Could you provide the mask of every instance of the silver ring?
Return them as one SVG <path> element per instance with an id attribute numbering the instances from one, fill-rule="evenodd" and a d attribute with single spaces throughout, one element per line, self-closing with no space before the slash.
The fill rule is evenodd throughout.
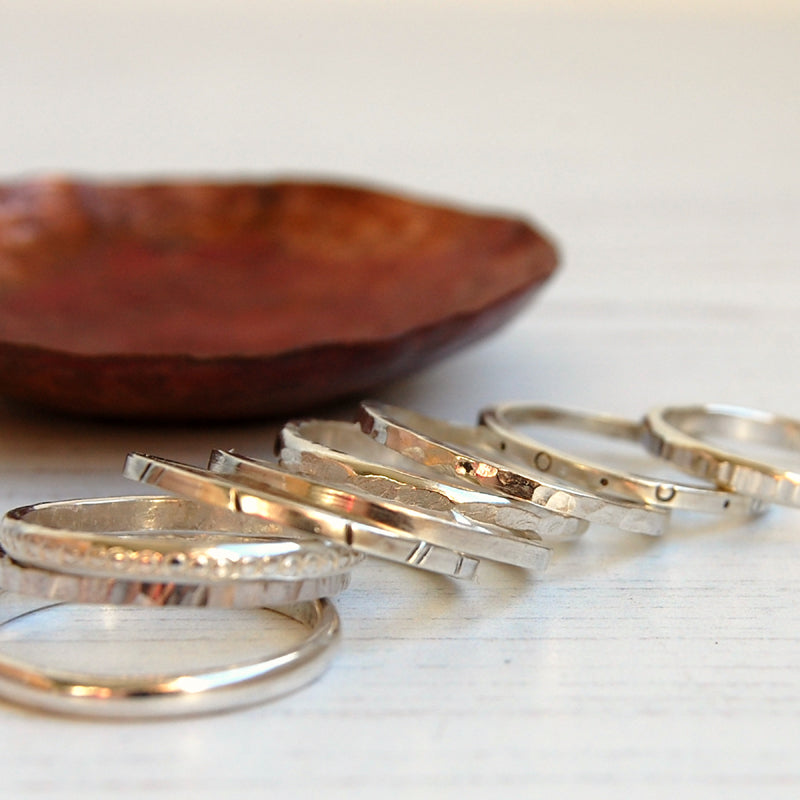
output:
<path id="1" fill-rule="evenodd" d="M 336 541 L 364 553 L 453 577 L 470 579 L 474 577 L 479 561 L 463 553 L 428 542 L 414 533 L 413 515 L 405 509 L 396 514 L 375 504 L 357 509 L 352 513 L 344 507 L 316 505 L 302 497 L 302 491 L 293 495 L 244 482 L 241 476 L 235 480 L 208 470 L 141 454 L 130 453 L 126 461 L 124 471 L 126 477 L 178 494 Z M 294 478 L 296 487 L 301 479 L 286 472 L 287 478 Z"/>
<path id="2" fill-rule="evenodd" d="M 409 505 L 316 482 L 275 468 L 268 463 L 221 451 L 213 451 L 210 463 L 211 470 L 236 479 L 240 478 L 270 490 L 287 491 L 293 494 L 301 494 L 307 501 L 324 506 L 347 509 L 349 513 L 360 513 L 375 516 L 379 521 L 391 519 L 391 523 L 422 537 L 428 542 L 480 558 L 486 558 L 520 567 L 542 571 L 546 568 L 550 557 L 550 549 L 541 543 L 539 537 L 516 535 L 508 529 L 474 523 L 467 520 L 459 522 L 446 513 L 437 515 L 435 511 L 420 511 Z"/>
<path id="3" fill-rule="evenodd" d="M 17 561 L 0 548 L 0 589 L 56 601 L 114 605 L 179 606 L 228 608 L 256 608 L 312 600 L 337 594 L 349 586 L 350 574 L 345 573 L 291 580 L 238 580 L 194 583 L 137 579 L 131 576 L 109 578 L 97 575 L 77 574 L 34 566 Z"/>
<path id="4" fill-rule="evenodd" d="M 508 455 L 519 459 L 523 463 L 601 495 L 609 495 L 656 506 L 704 512 L 726 512 L 750 515 L 763 509 L 762 502 L 729 491 L 672 481 L 663 481 L 609 467 L 558 449 L 516 429 L 525 424 L 543 424 L 579 430 L 641 444 L 644 430 L 644 424 L 608 415 L 522 403 L 504 403 L 485 409 L 480 413 L 480 422 L 499 436 L 498 446 Z"/>
<path id="5" fill-rule="evenodd" d="M 340 635 L 339 617 L 331 601 L 322 599 L 268 609 L 299 621 L 308 628 L 309 634 L 301 643 L 274 655 L 193 671 L 189 670 L 165 674 L 121 675 L 80 674 L 55 667 L 41 667 L 0 654 L 0 694 L 11 701 L 50 711 L 99 717 L 149 717 L 207 713 L 258 703 L 287 694 L 316 679 L 329 664 Z"/>
<path id="6" fill-rule="evenodd" d="M 350 486 L 355 489 L 428 510 L 444 512 L 482 524 L 494 525 L 520 532 L 529 532 L 548 539 L 571 539 L 581 534 L 589 527 L 586 521 L 550 512 L 527 502 L 480 489 L 441 475 L 377 443 L 362 432 L 358 423 L 324 420 L 307 420 L 285 424 L 279 434 L 280 464 L 291 471 L 328 483 Z"/>
<path id="7" fill-rule="evenodd" d="M 362 558 L 349 547 L 298 532 L 287 538 L 286 528 L 276 525 L 267 530 L 262 522 L 205 504 L 179 498 L 139 496 L 58 501 L 22 507 L 8 511 L 0 524 L 0 546 L 17 561 L 63 572 L 161 582 L 215 583 L 236 580 L 294 581 L 337 574 L 351 570 Z"/>
<path id="8" fill-rule="evenodd" d="M 397 407 L 375 402 L 364 402 L 360 406 L 359 421 L 363 431 L 382 444 L 428 466 L 509 496 L 523 499 L 556 512 L 601 524 L 613 525 L 623 530 L 652 535 L 663 534 L 670 515 L 664 510 L 628 501 L 604 498 L 577 488 L 552 482 L 539 474 L 498 460 L 499 438 L 487 428 L 478 426 L 460 426 Z"/>
<path id="9" fill-rule="evenodd" d="M 800 507 L 800 470 L 783 468 L 757 458 L 752 458 L 713 444 L 706 438 L 717 436 L 746 444 L 765 445 L 782 449 L 796 460 L 800 454 L 800 420 L 777 415 L 765 411 L 721 404 L 710 404 L 680 407 L 661 407 L 650 411 L 644 418 L 644 443 L 651 452 L 668 460 L 684 471 L 705 478 L 730 491 L 738 492 L 765 502 Z"/>

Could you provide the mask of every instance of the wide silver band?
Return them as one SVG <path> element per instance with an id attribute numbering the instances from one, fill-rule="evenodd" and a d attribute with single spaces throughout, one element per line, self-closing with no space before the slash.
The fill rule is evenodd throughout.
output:
<path id="1" fill-rule="evenodd" d="M 272 610 L 298 621 L 308 628 L 308 636 L 300 643 L 275 654 L 216 667 L 162 674 L 124 675 L 85 674 L 31 664 L 0 654 L 0 695 L 14 702 L 56 712 L 102 717 L 151 717 L 207 713 L 258 703 L 284 695 L 312 681 L 322 673 L 329 663 L 340 635 L 339 617 L 330 600 L 323 599 L 277 607 Z"/>
<path id="2" fill-rule="evenodd" d="M 41 503 L 8 511 L 0 524 L 0 546 L 17 561 L 63 572 L 161 582 L 213 583 L 235 580 L 295 581 L 338 574 L 351 570 L 361 559 L 351 548 L 276 525 L 267 530 L 263 521 L 183 498 L 137 496 L 75 500 Z"/>
<path id="3" fill-rule="evenodd" d="M 397 515 L 375 503 L 354 511 L 333 501 L 329 508 L 325 506 L 325 491 L 318 492 L 316 504 L 313 499 L 315 493 L 306 491 L 300 477 L 285 472 L 286 479 L 294 479 L 285 492 L 264 488 L 263 484 L 239 476 L 234 480 L 226 476 L 196 467 L 140 454 L 131 453 L 127 458 L 124 470 L 125 476 L 182 496 L 188 497 L 339 542 L 363 553 L 458 578 L 472 578 L 480 561 L 452 549 L 438 546 L 416 535 L 410 511 L 403 509 Z"/>
<path id="4" fill-rule="evenodd" d="M 800 507 L 800 420 L 754 409 L 718 404 L 681 407 L 661 407 L 648 412 L 644 420 L 644 442 L 650 451 L 668 460 L 684 471 L 705 478 L 726 489 L 759 499 L 764 502 Z M 719 437 L 746 445 L 761 445 L 782 450 L 786 458 L 798 465 L 789 469 L 758 458 L 749 457 L 707 441 L 709 437 Z"/>
<path id="5" fill-rule="evenodd" d="M 280 463 L 287 469 L 325 483 L 348 486 L 356 490 L 427 510 L 448 513 L 459 519 L 466 518 L 480 524 L 494 525 L 517 531 L 534 533 L 544 539 L 571 539 L 587 530 L 588 522 L 554 513 L 521 500 L 482 490 L 478 487 L 438 473 L 379 444 L 362 432 L 359 424 L 330 420 L 306 420 L 286 424 L 279 433 Z"/>
<path id="6" fill-rule="evenodd" d="M 18 561 L 0 548 L 0 589 L 56 601 L 114 605 L 181 606 L 228 608 L 256 608 L 329 597 L 339 593 L 349 585 L 349 572 L 289 581 L 281 580 L 237 580 L 193 583 L 139 579 L 132 576 L 110 578 L 96 575 L 71 573 L 29 565 Z"/>
<path id="7" fill-rule="evenodd" d="M 523 499 L 556 512 L 581 518 L 591 522 L 615 526 L 623 530 L 652 535 L 664 533 L 670 515 L 664 510 L 628 501 L 606 498 L 548 479 L 542 474 L 498 460 L 501 438 L 487 428 L 478 426 L 461 426 L 428 417 L 406 409 L 375 402 L 364 402 L 360 406 L 359 421 L 363 431 L 379 442 L 425 465 L 509 496 Z"/>
<path id="8" fill-rule="evenodd" d="M 550 474 L 604 496 L 619 497 L 656 506 L 704 512 L 751 514 L 764 509 L 760 501 L 729 491 L 672 481 L 659 480 L 610 467 L 561 450 L 534 437 L 527 431 L 523 434 L 517 429 L 521 426 L 535 424 L 580 430 L 610 438 L 640 443 L 644 433 L 644 424 L 617 417 L 575 410 L 520 403 L 505 403 L 485 409 L 480 413 L 480 422 L 499 436 L 498 446 L 504 454 L 545 473 Z"/>
<path id="9" fill-rule="evenodd" d="M 550 549 L 530 535 L 517 535 L 507 529 L 464 521 L 460 523 L 447 513 L 428 510 L 422 513 L 414 507 L 371 495 L 315 482 L 298 475 L 291 475 L 264 462 L 221 451 L 213 451 L 209 467 L 214 471 L 238 479 L 252 481 L 265 488 L 298 494 L 308 501 L 328 507 L 345 508 L 351 513 L 375 517 L 381 525 L 390 520 L 392 525 L 421 537 L 428 542 L 480 558 L 485 558 L 529 569 L 544 570 L 549 562 Z"/>

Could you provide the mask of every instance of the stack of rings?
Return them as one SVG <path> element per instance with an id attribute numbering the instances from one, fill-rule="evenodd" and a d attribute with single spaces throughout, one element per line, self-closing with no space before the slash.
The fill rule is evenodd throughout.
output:
<path id="1" fill-rule="evenodd" d="M 309 634 L 298 647 L 264 657 L 196 672 L 125 677 L 73 674 L 60 669 L 45 669 L 0 655 L 0 694 L 50 710 L 104 716 L 146 716 L 199 713 L 259 702 L 292 691 L 317 677 L 329 662 L 340 633 L 336 609 L 327 598 L 347 588 L 350 570 L 361 558 L 351 549 L 317 537 L 307 537 L 275 525 L 253 525 L 246 516 L 221 513 L 210 505 L 169 497 L 123 497 L 44 503 L 8 511 L 0 528 L 0 586 L 7 591 L 37 596 L 47 601 L 121 605 L 268 608 L 302 623 Z"/>
<path id="2" fill-rule="evenodd" d="M 52 602 L 270 609 L 303 623 L 309 634 L 300 645 L 274 655 L 206 670 L 125 677 L 82 675 L 22 663 L 0 654 L 0 695 L 51 710 L 101 715 L 136 716 L 214 711 L 273 698 L 310 682 L 325 670 L 339 636 L 339 620 L 331 598 L 347 587 L 352 569 L 368 555 L 458 579 L 472 579 L 484 559 L 542 573 L 549 561 L 553 544 L 579 536 L 596 523 L 654 537 L 666 532 L 672 510 L 743 516 L 760 513 L 772 503 L 800 506 L 800 471 L 747 454 L 756 444 L 780 449 L 796 458 L 800 450 L 800 421 L 746 408 L 710 405 L 655 409 L 636 421 L 582 411 L 522 403 L 501 404 L 481 410 L 477 426 L 459 425 L 379 402 L 363 402 L 356 423 L 309 419 L 285 424 L 276 441 L 279 463 L 220 450 L 212 451 L 206 468 L 137 453 L 128 454 L 124 475 L 170 494 L 48 502 L 8 511 L 0 526 L 0 588 Z M 600 463 L 554 446 L 527 431 L 530 426 L 559 427 L 632 443 L 702 481 L 662 479 Z"/>

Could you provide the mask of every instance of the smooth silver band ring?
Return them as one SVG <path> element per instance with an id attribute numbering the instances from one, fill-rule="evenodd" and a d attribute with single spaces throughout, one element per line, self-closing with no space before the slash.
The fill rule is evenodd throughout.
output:
<path id="1" fill-rule="evenodd" d="M 11 701 L 49 711 L 98 717 L 120 717 L 133 718 L 200 714 L 260 703 L 289 693 L 316 679 L 328 667 L 340 635 L 339 617 L 331 601 L 323 599 L 276 607 L 269 609 L 302 623 L 309 630 L 306 638 L 276 654 L 208 668 L 171 672 L 160 674 L 122 675 L 85 674 L 54 667 L 43 667 L 0 654 L 0 695 Z M 39 608 L 21 616 L 44 610 Z M 2 624 L 20 619 L 20 615 Z"/>

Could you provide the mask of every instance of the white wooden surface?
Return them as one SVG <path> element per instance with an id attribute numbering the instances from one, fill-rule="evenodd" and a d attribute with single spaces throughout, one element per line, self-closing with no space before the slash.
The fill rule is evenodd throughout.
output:
<path id="1" fill-rule="evenodd" d="M 800 10 L 795 2 L 673 3 L 378 2 L 373 0 L 59 2 L 0 0 L 0 173 L 5 178 L 46 171 L 110 174 L 298 172 L 362 178 L 458 201 L 530 214 L 555 233 L 564 252 L 564 268 L 531 308 L 500 334 L 434 368 L 374 393 L 381 398 L 464 422 L 491 401 L 520 398 L 636 415 L 655 403 L 726 401 L 800 415 L 798 360 L 800 300 Z M 475 585 L 456 584 L 376 562 L 363 567 L 338 603 L 344 625 L 344 644 L 331 670 L 311 688 L 274 703 L 221 716 L 152 723 L 71 721 L 0 703 L 0 796 L 5 798 L 330 796 L 501 797 L 797 797 L 800 793 L 800 512 L 781 510 L 749 523 L 677 518 L 671 534 L 656 542 L 599 529 L 558 555 L 543 580 L 488 568 Z M 201 462 L 212 446 L 269 453 L 274 428 L 264 425 L 194 429 L 119 427 L 49 418 L 0 405 L 0 504 L 5 508 L 37 500 L 137 491 L 118 475 L 125 452 L 131 448 Z M 80 658 L 101 624 L 76 615 L 62 633 L 64 658 Z M 226 626 L 199 616 L 186 633 L 219 649 Z M 16 633 L 34 649 L 53 640 L 54 624 L 45 619 Z M 158 629 L 137 633 L 158 649 Z"/>

